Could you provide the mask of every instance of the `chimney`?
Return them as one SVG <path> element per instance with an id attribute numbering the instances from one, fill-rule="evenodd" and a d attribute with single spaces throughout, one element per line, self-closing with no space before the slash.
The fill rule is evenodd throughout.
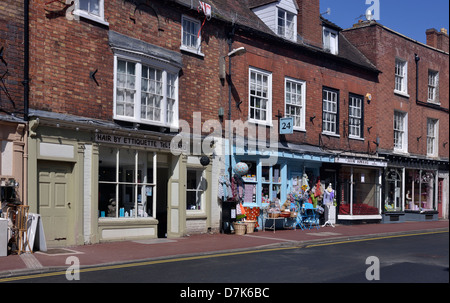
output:
<path id="1" fill-rule="evenodd" d="M 303 38 L 306 43 L 319 47 L 322 47 L 322 25 L 320 17 L 320 0 L 296 0 L 299 10 L 298 18 L 297 22 L 298 26 L 298 31 L 299 35 Z"/>
<path id="2" fill-rule="evenodd" d="M 436 29 L 433 28 L 426 30 L 427 45 L 442 50 L 446 52 L 449 52 L 449 37 L 447 31 L 447 29 L 443 28 L 442 28 L 439 33 Z"/>

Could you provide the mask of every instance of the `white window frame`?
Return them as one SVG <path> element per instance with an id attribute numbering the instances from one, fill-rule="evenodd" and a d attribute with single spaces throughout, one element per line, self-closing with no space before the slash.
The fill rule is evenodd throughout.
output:
<path id="1" fill-rule="evenodd" d="M 292 41 L 296 41 L 297 18 L 296 15 L 283 9 L 279 8 L 277 8 L 276 23 L 276 32 L 279 36 Z M 282 14 L 282 16 L 279 15 Z"/>
<path id="2" fill-rule="evenodd" d="M 339 91 L 332 89 L 327 88 L 323 88 L 322 93 L 322 113 L 323 111 L 322 118 L 322 133 L 329 135 L 339 136 L 338 125 L 339 127 Z M 335 100 L 328 98 L 328 96 L 335 96 Z M 327 98 L 324 98 L 324 93 L 327 92 Z M 334 126 L 334 131 L 328 130 Z M 335 109 L 333 111 L 333 104 Z M 329 119 L 334 118 L 335 119 Z"/>
<path id="3" fill-rule="evenodd" d="M 438 137 L 439 131 L 438 133 L 439 127 L 439 120 L 430 118 L 428 118 L 427 121 L 427 156 L 435 157 L 438 156 Z"/>
<path id="4" fill-rule="evenodd" d="M 110 24 L 105 20 L 104 11 L 104 0 L 98 0 L 99 4 L 99 14 L 95 14 L 89 11 L 80 8 L 82 7 L 82 6 L 80 2 L 90 1 L 92 0 L 76 0 L 75 3 L 75 8 L 73 12 L 74 15 L 79 16 L 104 25 L 108 26 Z"/>
<path id="5" fill-rule="evenodd" d="M 193 53 L 197 55 L 204 56 L 204 55 L 201 50 L 201 44 L 202 38 L 200 30 L 201 26 L 201 22 L 200 21 L 182 14 L 181 27 L 181 43 L 180 50 L 181 50 Z M 185 44 L 184 42 L 184 38 L 185 34 L 192 35 L 190 36 L 195 36 L 196 42 L 195 40 L 195 45 Z M 187 24 L 194 25 L 194 27 L 193 32 L 186 31 L 185 25 Z"/>
<path id="6" fill-rule="evenodd" d="M 393 140 L 394 150 L 395 152 L 406 153 L 408 152 L 408 114 L 404 112 L 398 111 L 394 111 L 394 117 L 393 126 L 394 136 Z M 399 139 L 401 139 L 401 143 L 398 143 Z"/>
<path id="7" fill-rule="evenodd" d="M 138 55 L 124 51 L 116 51 L 114 58 L 114 96 L 113 119 L 136 123 L 175 128 L 176 130 L 179 126 L 179 109 L 178 111 L 179 98 L 178 93 L 179 79 L 178 75 L 179 69 L 173 66 L 158 60 L 146 57 L 142 55 Z M 161 116 L 160 121 L 149 120 L 141 118 L 142 70 L 142 66 L 150 67 L 162 71 L 162 96 L 163 96 L 160 107 L 161 109 Z M 118 68 L 118 61 L 121 60 L 136 64 L 135 75 L 134 113 L 132 117 L 124 115 L 119 115 L 117 112 Z M 168 91 L 168 83 L 169 75 L 173 75 L 175 79 L 173 84 L 174 88 L 173 98 L 169 98 Z M 173 99 L 174 101 L 172 121 L 168 122 L 168 99 Z"/>
<path id="8" fill-rule="evenodd" d="M 402 59 L 396 57 L 395 62 L 395 73 L 394 92 L 408 97 L 409 97 L 408 92 L 408 62 Z"/>
<path id="9" fill-rule="evenodd" d="M 327 27 L 323 27 L 323 46 L 324 50 L 331 53 L 332 54 L 336 55 L 339 53 L 338 48 L 339 33 L 335 30 L 333 30 Z"/>
<path id="10" fill-rule="evenodd" d="M 364 107 L 363 105 L 364 97 L 353 94 L 350 94 L 349 99 L 349 126 L 348 124 L 349 130 L 349 137 L 356 139 L 363 139 L 363 121 Z M 353 123 L 355 122 L 359 122 L 359 124 Z"/>
<path id="11" fill-rule="evenodd" d="M 293 78 L 285 77 L 285 117 L 293 117 L 294 121 L 294 130 L 302 131 L 306 131 L 305 127 L 306 105 L 306 81 L 298 80 Z M 298 93 L 292 91 L 292 85 L 293 86 L 300 86 L 300 92 Z M 288 92 L 288 84 L 291 88 L 291 92 Z M 292 115 L 292 109 L 296 112 Z"/>
<path id="12" fill-rule="evenodd" d="M 202 214 L 206 212 L 205 208 L 206 206 L 205 200 L 206 186 L 206 173 L 204 168 L 194 167 L 187 167 L 186 172 L 186 196 L 188 192 L 195 192 L 196 194 L 196 198 L 199 194 L 200 196 L 200 208 L 194 209 L 188 209 L 187 206 L 187 195 L 186 198 L 186 209 L 187 215 Z M 195 171 L 197 180 L 196 188 L 188 188 L 188 171 Z"/>
<path id="13" fill-rule="evenodd" d="M 157 153 L 140 150 L 111 147 L 111 154 L 115 159 L 115 181 L 98 181 L 99 184 L 109 184 L 115 186 L 115 194 L 114 198 L 116 202 L 116 212 L 114 217 L 101 217 L 101 220 L 112 220 L 125 217 L 120 216 L 119 201 L 123 200 L 121 196 L 119 196 L 120 191 L 120 187 L 129 186 L 133 187 L 134 199 L 128 203 L 132 203 L 135 210 L 133 214 L 128 214 L 128 218 L 140 218 L 138 219 L 146 218 L 143 212 L 142 215 L 139 210 L 139 206 L 145 206 L 149 203 L 152 203 L 151 216 L 148 213 L 148 218 L 156 218 L 157 176 Z M 128 157 L 135 163 L 128 167 L 134 172 L 132 183 L 125 180 L 120 180 L 120 167 L 125 168 L 121 164 L 120 160 L 121 158 L 120 153 L 129 153 Z M 152 166 L 153 182 L 148 181 L 147 168 L 149 155 L 151 155 L 152 161 Z M 139 180 L 139 171 L 140 171 L 144 180 Z M 151 197 L 146 193 L 149 188 L 152 193 Z M 145 161 L 141 162 L 140 155 L 144 157 Z M 125 200 L 121 202 L 125 205 Z M 142 212 L 146 211 L 143 207 Z M 138 165 L 143 164 L 141 168 Z M 138 200 L 140 195 L 141 201 Z"/>
<path id="14" fill-rule="evenodd" d="M 439 99 L 438 95 L 439 91 L 439 72 L 431 70 L 428 70 L 428 94 L 427 98 L 428 102 L 439 104 Z"/>
<path id="15" fill-rule="evenodd" d="M 248 98 L 249 110 L 248 116 L 250 122 L 272 126 L 272 73 L 255 68 L 251 67 L 249 69 L 249 100 Z M 265 119 L 256 118 L 256 114 L 252 115 L 253 110 L 255 114 L 257 110 L 261 112 L 265 110 L 256 108 L 256 102 L 252 107 L 252 99 L 254 102 L 258 101 L 259 98 L 259 102 L 264 101 L 266 102 L 266 115 Z M 258 82 L 252 84 L 252 74 L 255 74 L 256 77 L 267 77 L 267 88 L 262 87 L 260 89 Z M 252 87 L 256 87 L 255 93 L 252 93 Z M 266 98 L 262 95 L 265 89 L 267 90 L 265 94 Z"/>

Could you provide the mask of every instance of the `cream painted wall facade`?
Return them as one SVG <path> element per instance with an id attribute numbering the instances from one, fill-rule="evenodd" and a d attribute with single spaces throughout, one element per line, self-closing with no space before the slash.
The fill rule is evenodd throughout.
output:
<path id="1" fill-rule="evenodd" d="M 174 155 L 168 150 L 96 141 L 96 134 L 100 133 L 133 138 L 150 139 L 148 135 L 138 131 L 114 130 L 107 128 L 94 128 L 85 124 L 69 123 L 40 117 L 31 119 L 30 124 L 29 149 L 29 185 L 28 185 L 30 212 L 41 214 L 48 246 L 63 246 L 89 244 L 110 241 L 157 238 L 163 220 L 156 216 L 129 218 L 131 217 L 100 217 L 99 204 L 99 166 L 101 147 L 113 149 L 122 149 L 156 154 L 157 166 L 167 170 L 167 210 L 166 215 L 167 237 L 172 238 L 181 237 L 188 234 L 201 233 L 219 229 L 220 213 L 218 215 L 217 197 L 217 185 L 213 186 L 217 181 L 213 176 L 213 160 L 208 166 L 203 167 L 196 156 Z M 201 211 L 186 211 L 187 168 L 202 170 L 207 183 L 204 193 L 204 206 Z M 153 140 L 169 140 L 162 135 Z M 66 235 L 58 235 L 57 231 L 66 230 Z M 67 225 L 61 227 L 62 221 Z"/>

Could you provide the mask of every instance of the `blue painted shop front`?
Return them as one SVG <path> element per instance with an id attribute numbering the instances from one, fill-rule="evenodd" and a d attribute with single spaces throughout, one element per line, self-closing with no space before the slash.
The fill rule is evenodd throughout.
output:
<path id="1" fill-rule="evenodd" d="M 325 163 L 334 163 L 333 155 L 323 151 L 319 148 L 306 145 L 291 145 L 289 150 L 281 149 L 266 151 L 252 150 L 250 151 L 246 148 L 233 148 L 232 167 L 235 168 L 237 163 L 241 162 L 246 163 L 249 169 L 247 173 L 242 176 L 242 185 L 240 188 L 240 196 L 243 206 L 247 209 L 259 208 L 260 209 L 266 208 L 270 201 L 278 200 L 281 205 L 287 200 L 289 193 L 302 182 L 303 177 L 307 176 L 311 185 L 315 185 L 320 178 L 321 167 Z M 259 216 L 258 225 L 260 229 L 262 225 L 262 216 Z M 229 157 L 227 157 L 226 166 L 228 172 L 229 164 Z"/>

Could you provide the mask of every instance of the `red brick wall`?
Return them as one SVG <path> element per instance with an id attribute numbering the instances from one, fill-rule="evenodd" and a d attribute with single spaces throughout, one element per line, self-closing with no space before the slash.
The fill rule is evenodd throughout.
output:
<path id="1" fill-rule="evenodd" d="M 6 62 L 7 66 L 0 60 L 0 77 L 3 77 L 4 89 L 5 87 L 12 100 L 10 100 L 4 91 L 0 89 L 0 109 L 17 115 L 22 116 L 23 112 L 23 87 L 22 83 L 23 79 L 23 36 L 24 32 L 23 11 L 23 1 L 11 0 L 2 0 L 0 3 L 0 50 L 3 46 L 3 58 Z M 12 101 L 15 103 L 14 108 Z"/>
<path id="2" fill-rule="evenodd" d="M 369 58 L 374 58 L 377 68 L 382 70 L 373 103 L 377 108 L 377 119 L 379 130 L 378 134 L 380 138 L 380 149 L 393 150 L 394 139 L 393 124 L 394 110 L 408 112 L 408 153 L 415 155 L 426 155 L 427 118 L 439 119 L 439 157 L 449 157 L 449 145 L 443 143 L 449 141 L 448 122 L 449 96 L 449 54 L 434 50 L 422 44 L 406 38 L 378 25 L 345 31 L 345 36 L 358 47 Z M 439 89 L 440 109 L 447 109 L 447 112 L 419 105 L 416 102 L 416 71 L 415 54 L 419 54 L 419 86 L 418 101 L 427 102 L 428 69 L 439 71 Z M 408 62 L 408 91 L 409 97 L 402 96 L 394 93 L 394 69 L 396 56 Z M 418 136 L 422 139 L 417 140 Z"/>
<path id="3" fill-rule="evenodd" d="M 135 12 L 136 6 L 125 0 L 109 0 L 105 8 L 105 17 L 109 23 L 108 27 L 84 19 L 71 21 L 63 16 L 49 17 L 47 10 L 57 11 L 62 5 L 55 3 L 45 6 L 45 0 L 32 1 L 31 26 L 32 43 L 31 88 L 32 94 L 30 102 L 33 108 L 87 117 L 111 120 L 113 115 L 113 54 L 108 44 L 108 29 L 180 53 L 181 37 L 181 8 L 162 1 L 151 2 L 155 10 L 143 5 Z M 179 94 L 180 118 L 192 122 L 192 111 L 201 111 L 203 120 L 217 119 L 222 96 L 226 91 L 219 79 L 219 72 L 218 54 L 225 54 L 225 44 L 216 38 L 225 32 L 222 24 L 219 29 L 213 20 L 205 23 L 202 33 L 202 51 L 206 56 L 202 57 L 183 52 L 183 67 L 180 75 Z M 96 76 L 99 86 L 89 77 L 89 73 L 98 70 Z M 203 21 L 194 9 L 191 15 Z"/>
<path id="4" fill-rule="evenodd" d="M 270 46 L 261 41 L 252 40 L 247 37 L 239 37 L 234 47 L 244 46 L 247 50 L 246 56 L 233 60 L 233 82 L 236 86 L 241 101 L 240 112 L 234 107 L 233 114 L 233 120 L 238 118 L 244 121 L 248 120 L 248 82 L 249 66 L 268 71 L 272 73 L 272 121 L 276 124 L 278 109 L 283 117 L 285 113 L 285 76 L 306 81 L 306 121 L 305 125 L 306 131 L 294 131 L 294 134 L 286 135 L 286 140 L 293 143 L 302 143 L 316 145 L 322 145 L 326 148 L 348 151 L 369 152 L 374 153 L 377 147 L 371 142 L 376 140 L 375 108 L 364 100 L 364 140 L 348 139 L 348 101 L 350 93 L 364 96 L 368 93 L 373 93 L 376 77 L 359 69 L 352 68 L 347 65 L 339 63 L 333 58 L 323 57 L 293 48 L 279 48 Z M 322 142 L 318 142 L 322 131 L 322 90 L 324 86 L 330 87 L 339 90 L 339 137 L 329 136 L 322 136 Z M 312 123 L 309 118 L 315 115 L 316 117 Z M 369 135 L 367 128 L 373 126 Z M 344 120 L 346 127 L 344 131 Z"/>

